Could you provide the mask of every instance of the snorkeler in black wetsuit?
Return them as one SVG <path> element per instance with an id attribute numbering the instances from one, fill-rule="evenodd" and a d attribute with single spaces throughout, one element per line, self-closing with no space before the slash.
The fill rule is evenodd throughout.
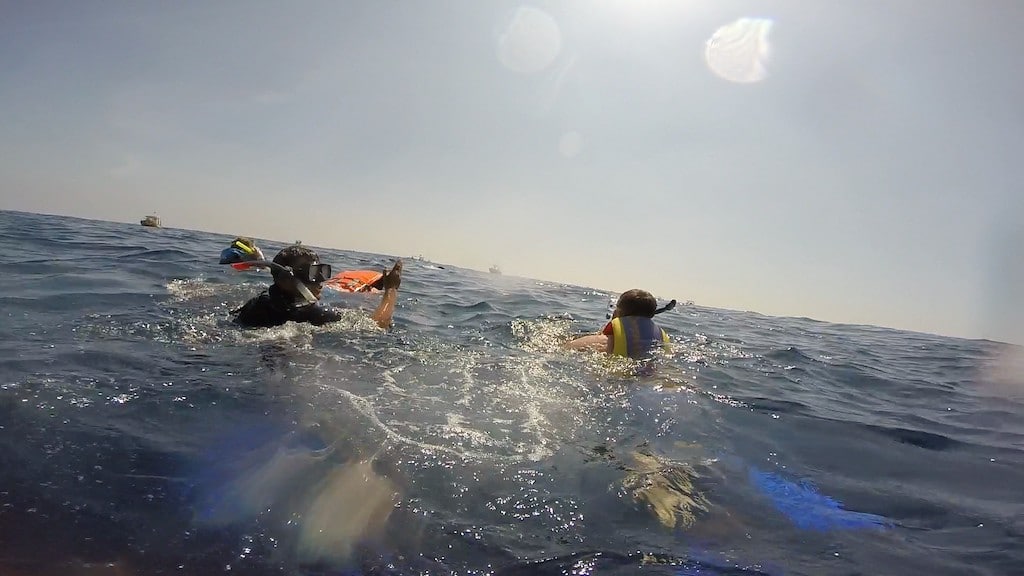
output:
<path id="1" fill-rule="evenodd" d="M 331 277 L 331 266 L 320 263 L 317 253 L 301 245 L 294 245 L 281 250 L 275 257 L 271 266 L 274 283 L 263 293 L 247 302 L 236 311 L 235 322 L 246 327 L 269 327 L 282 325 L 289 321 L 321 325 L 340 320 L 341 314 L 335 309 L 321 307 L 318 303 L 323 283 Z M 398 291 L 401 281 L 402 261 L 398 260 L 390 271 L 385 272 L 382 282 L 384 291 L 380 303 L 370 317 L 381 327 L 386 328 L 391 325 Z"/>

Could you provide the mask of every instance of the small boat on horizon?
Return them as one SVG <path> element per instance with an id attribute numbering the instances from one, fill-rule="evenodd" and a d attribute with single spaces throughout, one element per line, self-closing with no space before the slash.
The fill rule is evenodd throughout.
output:
<path id="1" fill-rule="evenodd" d="M 159 228 L 162 227 L 160 218 L 155 215 L 147 215 L 139 222 L 142 226 Z"/>
<path id="2" fill-rule="evenodd" d="M 498 274 L 500 275 L 502 273 L 500 269 L 497 265 L 493 265 L 489 268 L 489 272 L 493 274 Z"/>

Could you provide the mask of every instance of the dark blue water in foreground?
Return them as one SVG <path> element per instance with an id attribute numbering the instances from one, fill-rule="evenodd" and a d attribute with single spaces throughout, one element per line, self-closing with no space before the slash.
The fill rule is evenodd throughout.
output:
<path id="1" fill-rule="evenodd" d="M 1018 346 L 687 306 L 658 317 L 675 344 L 655 377 L 636 379 L 596 356 L 560 351 L 559 341 L 601 327 L 610 293 L 408 260 L 393 331 L 379 331 L 357 311 L 374 305 L 373 297 L 328 295 L 326 300 L 353 310 L 338 326 L 241 330 L 230 323 L 228 312 L 264 286 L 266 276 L 231 271 L 215 264 L 228 236 L 0 211 L 0 575 L 289 574 L 851 574 L 996 575 L 1024 572 L 1024 353 Z M 383 256 L 322 249 L 322 258 L 340 269 L 384 266 Z M 281 246 L 263 243 L 268 256 Z"/>

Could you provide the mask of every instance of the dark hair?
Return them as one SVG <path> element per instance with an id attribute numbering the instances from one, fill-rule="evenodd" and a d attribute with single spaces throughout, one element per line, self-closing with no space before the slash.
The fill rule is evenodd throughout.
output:
<path id="1" fill-rule="evenodd" d="M 289 267 L 294 271 L 299 271 L 308 270 L 311 265 L 319 262 L 319 257 L 315 252 L 301 245 L 292 245 L 283 249 L 274 257 L 273 262 L 281 266 Z M 272 274 L 276 280 L 285 277 L 288 273 L 277 270 L 272 270 Z"/>
<path id="2" fill-rule="evenodd" d="M 617 301 L 617 307 L 621 316 L 640 316 L 650 318 L 654 317 L 657 307 L 657 302 L 654 296 L 650 293 L 646 291 L 638 289 L 632 289 L 622 294 Z"/>

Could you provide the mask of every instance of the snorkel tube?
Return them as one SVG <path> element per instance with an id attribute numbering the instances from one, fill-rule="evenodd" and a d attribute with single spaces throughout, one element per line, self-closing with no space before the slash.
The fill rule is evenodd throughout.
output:
<path id="1" fill-rule="evenodd" d="M 660 314 L 664 312 L 669 311 L 675 308 L 677 303 L 676 299 L 673 299 L 665 305 L 655 310 L 654 315 Z"/>
<path id="2" fill-rule="evenodd" d="M 238 263 L 247 265 L 244 267 L 265 267 L 269 268 L 273 271 L 281 272 L 286 274 L 293 279 L 297 290 L 307 302 L 311 304 L 317 302 L 317 298 L 312 294 L 302 281 L 297 278 L 292 268 L 280 265 L 272 261 L 264 260 L 253 260 L 248 262 Z"/>

